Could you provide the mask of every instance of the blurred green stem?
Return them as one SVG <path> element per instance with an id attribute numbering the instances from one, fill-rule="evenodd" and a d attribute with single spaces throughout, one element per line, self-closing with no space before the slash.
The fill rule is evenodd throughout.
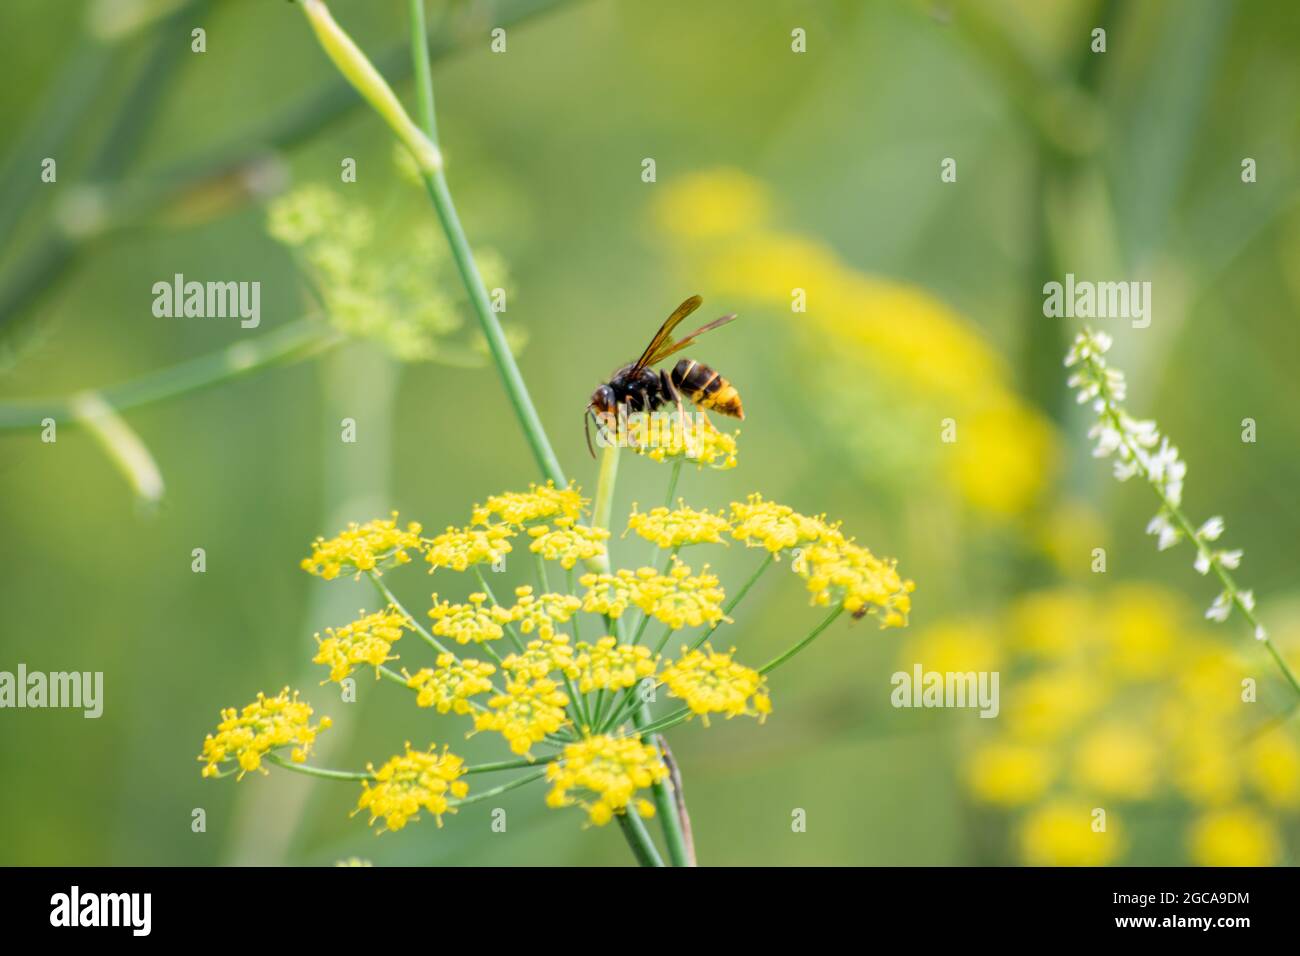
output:
<path id="1" fill-rule="evenodd" d="M 214 352 L 147 375 L 130 382 L 97 390 L 98 394 L 107 404 L 120 411 L 163 400 L 222 383 L 269 366 L 289 364 L 317 355 L 339 344 L 343 338 L 319 320 L 303 319 L 247 341 L 240 341 Z M 0 403 L 0 430 L 39 426 L 44 418 L 51 417 L 61 422 L 76 423 L 75 395 L 47 399 L 29 399 Z"/>

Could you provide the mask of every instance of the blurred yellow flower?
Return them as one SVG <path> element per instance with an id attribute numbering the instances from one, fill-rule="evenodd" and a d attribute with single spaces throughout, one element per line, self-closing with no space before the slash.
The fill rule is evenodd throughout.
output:
<path id="1" fill-rule="evenodd" d="M 969 758 L 966 769 L 966 776 L 971 792 L 985 802 L 1006 806 L 1014 806 L 1034 802 L 1045 793 L 1054 776 L 1054 760 L 1048 748 L 1007 742 L 995 742 L 979 746 Z"/>
<path id="2" fill-rule="evenodd" d="M 1158 784 L 1158 750 L 1155 742 L 1147 731 L 1133 724 L 1107 723 L 1085 734 L 1075 752 L 1074 776 L 1079 787 L 1086 792 L 1096 791 L 1102 795 L 1134 800 L 1150 797 Z"/>
<path id="3" fill-rule="evenodd" d="M 932 626 L 901 648 L 899 662 L 908 669 L 915 663 L 922 663 L 924 670 L 947 673 L 988 672 L 1000 670 L 1002 658 L 1001 642 L 991 626 L 984 621 L 949 621 Z"/>
<path id="4" fill-rule="evenodd" d="M 985 341 L 982 332 L 926 291 L 906 284 L 866 276 L 846 264 L 828 244 L 773 226 L 767 186 L 737 169 L 717 169 L 680 177 L 659 192 L 652 212 L 654 224 L 682 246 L 695 275 L 702 271 L 723 297 L 757 302 L 777 316 L 800 312 L 790 327 L 792 341 L 820 368 L 834 360 L 833 390 L 811 390 L 808 413 L 852 452 L 838 409 L 849 408 L 850 419 L 867 414 L 886 417 L 895 409 L 881 406 L 880 395 L 897 397 L 899 415 L 922 408 L 936 431 L 922 439 L 916 429 L 904 430 L 899 437 L 909 443 L 907 475 L 939 474 L 974 508 L 1004 520 L 1028 510 L 1052 476 L 1058 455 L 1058 438 L 1043 417 L 1015 395 L 1012 378 L 997 349 Z M 956 441 L 939 447 L 939 426 L 945 418 L 957 425 Z M 863 471 L 870 475 L 879 468 L 878 455 L 861 455 Z M 685 211 L 705 202 L 708 213 L 702 219 Z"/>
<path id="5" fill-rule="evenodd" d="M 1099 809 L 1077 801 L 1057 799 L 1033 809 L 1026 817 L 1018 830 L 1025 863 L 1036 866 L 1102 866 L 1116 861 L 1123 849 L 1114 814 L 1106 811 L 1104 830 L 1097 830 L 1099 817 L 1094 812 Z"/>
<path id="6" fill-rule="evenodd" d="M 427 614 L 434 622 L 431 632 L 437 636 L 451 638 L 460 644 L 481 643 L 500 639 L 504 634 L 503 624 L 510 620 L 509 612 L 500 608 L 486 605 L 487 595 L 481 592 L 469 594 L 469 604 L 453 604 L 448 601 L 439 602 L 437 594 L 432 595 L 433 605 Z"/>
<path id="7" fill-rule="evenodd" d="M 1097 677 L 1070 669 L 1058 669 L 1034 674 L 1017 682 L 1007 695 L 1006 714 L 1011 732 L 1022 739 L 1041 742 L 1054 740 L 1075 729 L 1084 718 L 1092 713 L 1103 703 L 1106 693 Z"/>
<path id="8" fill-rule="evenodd" d="M 1281 841 L 1277 830 L 1267 818 L 1249 807 L 1237 806 L 1207 813 L 1196 821 L 1189 836 L 1190 855 L 1196 864 L 1204 866 L 1271 866 L 1277 862 L 1281 851 Z"/>
<path id="9" fill-rule="evenodd" d="M 1262 798 L 1271 806 L 1284 809 L 1294 809 L 1300 806 L 1300 750 L 1295 742 L 1280 730 L 1275 730 L 1254 741 L 1247 749 L 1246 763 L 1248 775 L 1252 785 Z"/>
<path id="10" fill-rule="evenodd" d="M 503 668 L 519 680 L 540 680 L 558 671 L 570 678 L 576 678 L 579 673 L 575 649 L 570 645 L 568 636 L 561 634 L 556 634 L 551 637 L 530 641 L 522 652 L 510 654 L 503 662 Z"/>

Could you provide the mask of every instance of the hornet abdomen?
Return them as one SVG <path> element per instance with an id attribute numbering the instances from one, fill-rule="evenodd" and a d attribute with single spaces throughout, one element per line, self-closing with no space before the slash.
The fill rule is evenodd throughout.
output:
<path id="1" fill-rule="evenodd" d="M 744 414 L 741 400 L 736 388 L 717 372 L 707 366 L 690 359 L 681 359 L 674 368 L 670 377 L 675 388 L 690 399 L 697 407 L 715 410 L 720 413 L 743 420 Z"/>

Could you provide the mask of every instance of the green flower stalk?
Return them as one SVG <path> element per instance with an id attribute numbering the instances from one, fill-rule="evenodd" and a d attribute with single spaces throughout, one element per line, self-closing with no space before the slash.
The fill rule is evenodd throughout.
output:
<path id="1" fill-rule="evenodd" d="M 1205 576 L 1212 570 L 1223 588 L 1205 613 L 1207 619 L 1223 623 L 1235 607 L 1251 626 L 1256 639 L 1263 643 L 1292 689 L 1300 696 L 1300 683 L 1256 616 L 1254 592 L 1240 589 L 1229 571 L 1239 568 L 1243 551 L 1219 549 L 1213 545 L 1225 530 L 1222 517 L 1212 517 L 1197 528 L 1182 510 L 1182 492 L 1187 469 L 1176 448 L 1152 420 L 1138 420 L 1129 415 L 1122 404 L 1126 396 L 1126 382 L 1122 371 L 1109 367 L 1105 356 L 1113 343 L 1109 334 L 1087 330 L 1077 336 L 1064 361 L 1066 367 L 1077 368 L 1067 383 L 1077 390 L 1078 403 L 1090 403 L 1098 419 L 1088 435 L 1097 442 L 1093 457 L 1114 457 L 1114 476 L 1122 482 L 1136 476 L 1145 479 L 1159 498 L 1160 509 L 1147 525 L 1147 533 L 1157 537 L 1157 547 L 1163 551 L 1187 539 L 1195 546 L 1194 570 Z"/>

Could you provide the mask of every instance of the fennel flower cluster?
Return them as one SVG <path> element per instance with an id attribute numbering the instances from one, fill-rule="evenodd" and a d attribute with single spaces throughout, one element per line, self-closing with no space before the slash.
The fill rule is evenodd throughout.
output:
<path id="1" fill-rule="evenodd" d="M 329 668 L 327 680 L 343 681 L 363 666 L 412 694 L 416 707 L 468 720 L 466 735 L 495 734 L 514 759 L 474 768 L 445 746 L 406 750 L 365 772 L 348 773 L 301 766 L 317 728 L 306 722 L 312 710 L 296 697 L 260 698 L 239 717 L 233 709 L 204 747 L 205 774 L 213 776 L 226 761 L 251 770 L 283 746 L 293 750 L 282 766 L 362 783 L 357 809 L 389 832 L 426 813 L 438 823 L 460 806 L 545 777 L 550 808 L 580 807 L 590 825 L 602 826 L 629 813 L 646 818 L 662 811 L 671 773 L 658 732 L 698 716 L 706 727 L 711 716 L 766 718 L 773 710 L 767 672 L 792 655 L 793 650 L 762 669 L 741 662 L 735 649 L 716 651 L 708 637 L 728 624 L 736 603 L 707 563 L 681 560 L 683 548 L 741 545 L 764 553 L 751 581 L 784 556 L 807 584 L 812 604 L 857 617 L 872 613 L 884 627 L 905 625 L 913 584 L 823 518 L 805 516 L 755 494 L 722 510 L 660 507 L 643 512 L 633 505 L 624 534 L 655 544 L 659 565 L 611 566 L 608 530 L 588 524 L 588 502 L 576 487 L 547 484 L 490 497 L 471 509 L 468 523 L 425 538 L 418 524 L 398 525 L 396 516 L 349 527 L 332 539 L 318 538 L 302 568 L 321 578 L 367 575 L 389 602 L 384 610 L 319 634 L 316 662 Z M 432 596 L 425 622 L 412 615 L 390 590 L 381 571 L 412 563 L 418 554 L 441 581 L 440 592 L 460 591 L 464 598 Z M 430 649 L 431 664 L 398 673 L 388 667 L 394 642 L 411 631 Z M 536 573 L 536 583 L 494 588 L 489 581 L 517 556 Z M 523 774 L 498 787 L 470 788 L 470 774 L 519 770 Z M 292 708 L 291 718 L 265 719 L 271 708 Z"/>
<path id="2" fill-rule="evenodd" d="M 1273 864 L 1284 858 L 1286 829 L 1300 807 L 1300 747 L 1284 727 L 1269 727 L 1255 705 L 1255 673 L 1204 626 L 1176 593 L 1152 585 L 1127 584 L 1094 590 L 1066 585 L 1029 592 L 1014 599 L 1004 611 L 987 619 L 963 615 L 918 632 L 900 649 L 900 666 L 955 672 L 998 670 L 1018 676 L 1003 684 L 1001 718 L 960 724 L 963 785 L 972 800 L 1007 818 L 1010 836 L 1005 854 L 1030 865 L 1124 865 L 1133 846 L 1162 836 L 1144 829 L 1157 817 L 1174 823 L 1173 836 L 1187 863 L 1212 866 Z M 1104 811 L 1104 829 L 1097 828 L 1097 810 Z"/>
<path id="3" fill-rule="evenodd" d="M 454 266 L 444 245 L 431 226 L 411 224 L 398 228 L 388 221 L 380 231 L 366 207 L 337 188 L 314 182 L 294 189 L 272 201 L 267 212 L 267 230 L 271 237 L 292 250 L 333 326 L 345 336 L 376 341 L 401 361 L 432 361 L 459 366 L 482 364 L 486 354 L 478 339 L 463 330 L 463 302 L 446 291 L 455 288 Z M 509 277 L 502 260 L 492 250 L 479 250 L 476 254 L 488 286 L 509 293 Z M 522 345 L 522 334 L 508 329 L 513 345 Z M 389 245 L 400 235 L 402 245 Z"/>

